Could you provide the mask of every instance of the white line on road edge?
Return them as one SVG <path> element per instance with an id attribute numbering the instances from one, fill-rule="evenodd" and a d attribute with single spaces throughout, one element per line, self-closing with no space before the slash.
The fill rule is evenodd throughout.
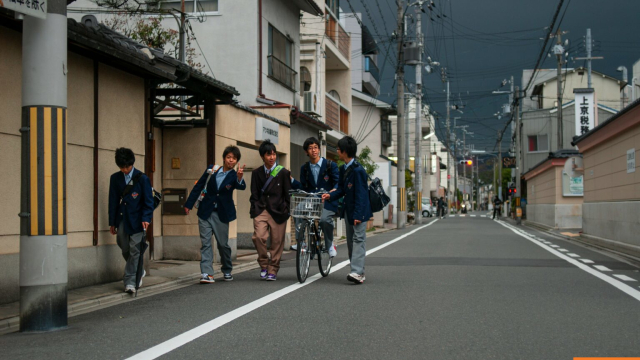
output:
<path id="1" fill-rule="evenodd" d="M 594 265 L 594 269 L 595 268 L 599 270 L 604 272 L 608 272 L 612 270 L 606 267 L 607 266 L 599 265 Z"/>
<path id="2" fill-rule="evenodd" d="M 634 298 L 640 301 L 640 291 L 633 288 L 620 281 L 606 275 L 588 266 L 583 264 L 575 259 L 571 258 L 560 252 L 543 244 L 540 243 L 531 237 L 531 235 L 519 229 L 513 227 L 498 220 L 499 224 L 528 240 L 541 247 L 559 258 L 563 259 L 579 268 L 604 281 L 615 287 Z"/>
<path id="3" fill-rule="evenodd" d="M 127 360 L 155 359 L 172 351 L 232 321 L 257 309 L 286 295 L 318 280 L 322 277 L 319 273 L 307 279 L 305 283 L 296 283 L 261 298 L 214 319 L 179 335 L 144 351 L 128 358 Z M 367 251 L 365 255 L 369 255 L 397 242 L 437 222 L 438 219 Z M 331 270 L 335 271 L 349 265 L 349 259 L 333 266 Z"/>
<path id="4" fill-rule="evenodd" d="M 615 274 L 612 276 L 614 276 L 625 281 L 633 281 L 635 282 L 636 280 L 632 278 L 625 275 L 621 275 Z"/>
<path id="5" fill-rule="evenodd" d="M 580 259 L 581 261 L 587 264 L 593 264 L 594 262 L 592 260 L 586 259 Z"/>

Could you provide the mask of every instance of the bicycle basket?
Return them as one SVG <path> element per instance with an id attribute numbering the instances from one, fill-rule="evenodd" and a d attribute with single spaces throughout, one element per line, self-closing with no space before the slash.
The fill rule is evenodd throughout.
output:
<path id="1" fill-rule="evenodd" d="M 291 208 L 291 216 L 295 218 L 320 219 L 322 214 L 323 206 L 322 199 L 316 196 L 308 194 L 292 194 L 291 197 L 290 210 Z"/>

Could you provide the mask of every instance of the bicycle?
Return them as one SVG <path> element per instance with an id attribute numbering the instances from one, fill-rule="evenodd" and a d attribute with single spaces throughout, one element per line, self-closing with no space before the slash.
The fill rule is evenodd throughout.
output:
<path id="1" fill-rule="evenodd" d="M 318 226 L 318 222 L 321 217 L 323 208 L 323 204 L 321 195 L 327 192 L 310 193 L 300 190 L 291 190 L 291 203 L 290 208 L 292 218 L 303 220 L 299 226 L 300 239 L 297 239 L 296 262 L 297 276 L 299 283 L 304 283 L 307 278 L 310 266 L 310 262 L 317 256 L 318 264 L 321 275 L 324 277 L 328 276 L 332 265 L 332 259 L 329 255 L 329 250 L 326 245 L 322 235 L 322 229 Z"/>

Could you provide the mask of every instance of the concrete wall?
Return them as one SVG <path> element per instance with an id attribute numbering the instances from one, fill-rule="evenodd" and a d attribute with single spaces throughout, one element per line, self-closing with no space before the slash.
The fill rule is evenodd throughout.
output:
<path id="1" fill-rule="evenodd" d="M 569 197 L 563 196 L 562 185 L 562 173 L 564 161 L 560 161 L 560 166 L 552 166 L 539 174 L 527 180 L 527 221 L 538 223 L 553 228 L 568 228 L 575 229 L 582 228 L 582 209 L 583 197 Z"/>
<path id="2" fill-rule="evenodd" d="M 592 86 L 596 91 L 596 98 L 597 102 L 613 109 L 620 110 L 620 90 L 621 80 L 616 80 L 600 75 L 593 73 L 592 78 Z M 576 70 L 570 70 L 566 76 L 563 76 L 563 103 L 574 100 L 573 89 L 580 88 L 588 88 L 588 77 L 585 70 L 583 75 L 579 75 Z M 552 79 L 544 82 L 543 95 L 543 108 L 553 108 L 557 97 L 557 79 Z"/>
<path id="3" fill-rule="evenodd" d="M 99 112 L 98 215 L 98 246 L 93 246 L 93 202 L 94 100 L 94 80 L 93 60 L 69 52 L 68 64 L 67 185 L 67 208 L 69 289 L 121 279 L 124 263 L 114 237 L 108 233 L 108 191 L 110 174 L 119 170 L 114 162 L 114 149 L 124 146 L 131 148 L 136 155 L 136 167 L 144 171 L 144 107 L 144 82 L 141 78 L 103 64 L 98 65 Z M 0 150 L 4 155 L 3 168 L 18 169 L 4 173 L 0 196 L 5 200 L 0 203 L 0 270 L 3 274 L 0 278 L 0 304 L 18 300 L 19 248 L 19 224 L 17 213 L 20 206 L 20 137 L 18 131 L 21 119 L 21 34 L 0 26 L 0 46 L 3 50 L 3 55 L 0 59 L 0 83 L 13 85 L 0 88 L 0 100 L 4 106 L 0 116 Z"/>

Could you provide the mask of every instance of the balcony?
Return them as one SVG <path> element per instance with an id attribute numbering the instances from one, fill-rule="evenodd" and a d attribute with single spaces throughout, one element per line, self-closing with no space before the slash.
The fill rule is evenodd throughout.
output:
<path id="1" fill-rule="evenodd" d="M 268 55 L 268 76 L 274 80 L 278 82 L 292 91 L 296 91 L 296 78 L 297 72 L 293 69 L 277 58 L 272 55 Z"/>
<path id="2" fill-rule="evenodd" d="M 379 93 L 379 85 L 380 79 L 379 70 L 374 60 L 371 56 L 365 56 L 364 68 L 363 81 L 363 86 L 368 93 L 374 97 L 377 97 Z"/>
<path id="3" fill-rule="evenodd" d="M 326 64 L 328 70 L 346 70 L 350 68 L 350 58 L 351 40 L 350 36 L 340 24 L 338 18 L 331 10 L 328 6 L 325 9 L 325 34 L 330 41 L 326 42 L 327 55 Z"/>

